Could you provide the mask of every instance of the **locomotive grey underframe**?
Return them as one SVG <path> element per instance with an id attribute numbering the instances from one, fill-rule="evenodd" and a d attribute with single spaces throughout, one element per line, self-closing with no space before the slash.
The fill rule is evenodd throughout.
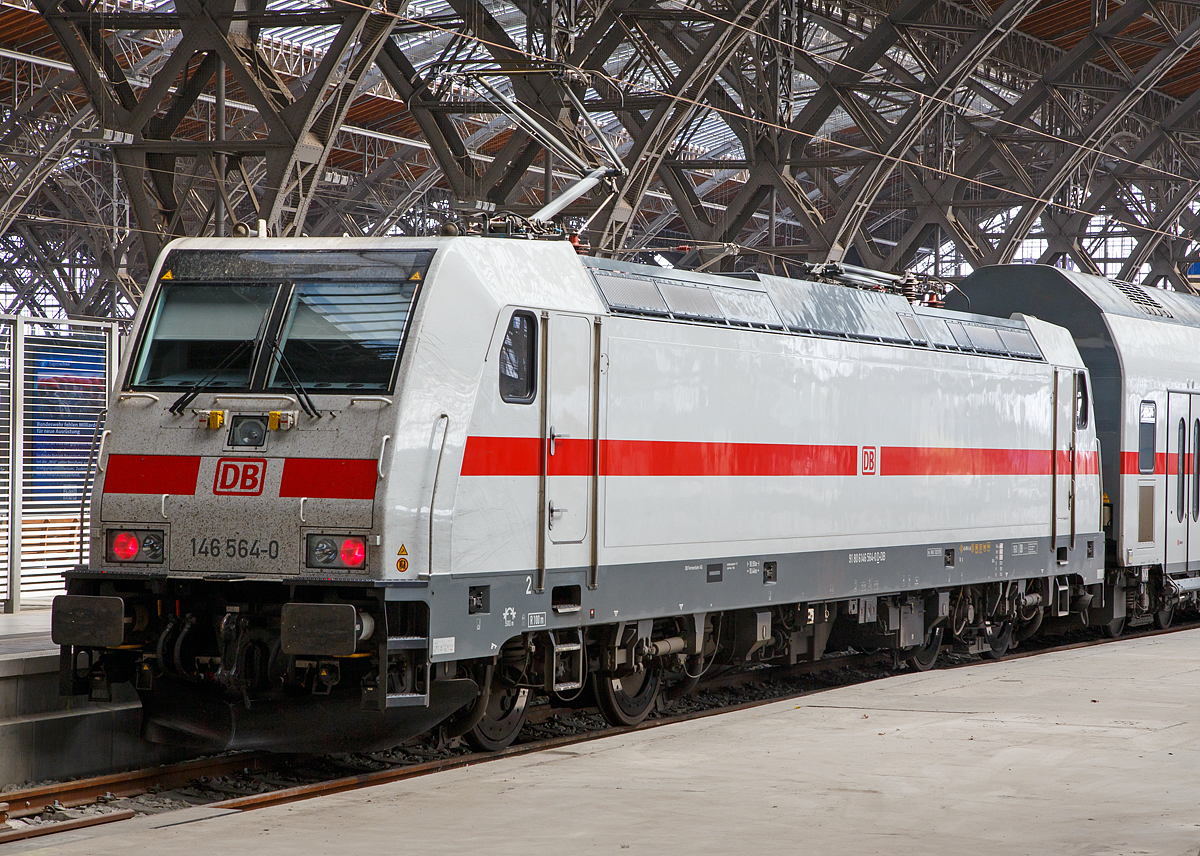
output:
<path id="1" fill-rule="evenodd" d="M 494 656 L 497 646 L 519 633 L 795 603 L 821 603 L 864 597 L 910 594 L 974 584 L 1077 574 L 1086 585 L 1103 582 L 1103 534 L 1077 534 L 1075 549 L 1069 549 L 1066 564 L 1060 564 L 1048 538 L 973 542 L 991 549 L 981 554 L 964 553 L 960 542 L 785 554 L 763 554 L 599 567 L 597 588 L 586 587 L 591 568 L 548 569 L 544 591 L 525 594 L 535 571 L 433 577 L 428 594 L 431 602 L 447 598 L 462 608 L 431 610 L 431 641 L 453 639 L 453 653 L 432 654 L 433 662 Z M 580 586 L 580 612 L 557 614 L 551 604 L 555 586 Z M 489 585 L 488 612 L 467 613 L 469 589 Z M 764 562 L 777 562 L 776 583 L 764 583 Z M 708 566 L 721 564 L 721 579 L 709 581 Z M 848 588 L 846 567 L 857 568 L 860 574 Z M 510 607 L 516 611 L 511 628 L 505 625 L 504 610 Z M 638 591 L 637 610 L 629 609 L 629 591 Z M 955 566 L 946 567 L 945 550 L 955 550 Z M 1012 556 L 1013 543 L 1034 549 Z M 851 563 L 851 556 L 885 558 Z M 395 592 L 394 599 L 408 599 L 409 592 Z M 1087 558 L 1089 540 L 1093 545 L 1093 558 Z M 541 626 L 535 616 L 543 614 L 546 624 Z M 1000 544 L 1004 545 L 1003 561 L 998 560 Z"/>
<path id="2" fill-rule="evenodd" d="M 544 590 L 536 591 L 536 570 L 437 576 L 426 582 L 386 582 L 349 578 L 331 581 L 344 586 L 384 587 L 387 601 L 424 601 L 430 604 L 430 661 L 439 662 L 492 657 L 507 640 L 522 633 L 593 626 L 622 622 L 796 603 L 818 604 L 867 597 L 913 594 L 968 585 L 1064 575 L 1077 576 L 1087 585 L 1103 582 L 1103 533 L 1078 533 L 1074 549 L 1062 537 L 1058 548 L 1068 550 L 1064 562 L 1047 538 L 925 544 L 785 554 L 761 554 L 599 567 L 596 588 L 588 588 L 591 567 L 546 570 Z M 555 587 L 578 586 L 581 597 L 578 611 L 556 612 L 551 599 Z M 487 587 L 486 611 L 469 612 L 469 594 L 483 585 Z M 139 573 L 99 574 L 85 571 L 70 575 L 75 579 L 140 578 Z M 213 579 L 213 575 L 157 571 L 146 578 Z M 286 577 L 277 579 L 283 585 L 330 583 L 330 578 Z M 765 582 L 763 563 L 776 562 L 775 582 Z M 637 610 L 628 609 L 629 591 L 638 591 Z M 954 566 L 947 566 L 947 550 L 953 550 Z M 858 571 L 853 580 L 847 576 L 847 567 Z M 433 610 L 434 603 L 451 603 Z"/>

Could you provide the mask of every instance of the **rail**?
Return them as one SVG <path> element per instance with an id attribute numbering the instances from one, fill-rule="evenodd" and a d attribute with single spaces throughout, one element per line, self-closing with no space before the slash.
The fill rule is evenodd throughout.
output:
<path id="1" fill-rule="evenodd" d="M 800 691 L 787 691 L 766 697 L 651 718 L 635 726 L 610 726 L 564 735 L 535 739 L 495 752 L 473 752 L 274 789 L 205 803 L 210 808 L 247 811 L 409 779 L 472 765 L 715 716 L 825 692 L 833 687 L 824 684 Z M 39 815 L 48 808 L 65 809 L 187 785 L 213 777 L 235 774 L 276 773 L 298 763 L 297 757 L 264 753 L 242 753 L 22 790 L 7 792 L 10 819 Z M 766 684 L 786 677 L 842 669 L 856 669 L 888 663 L 891 658 L 885 653 L 838 655 L 792 666 L 763 666 L 703 679 L 696 687 L 697 692 L 735 688 L 749 684 Z M 1007 661 L 1189 630 L 1200 628 L 1200 620 L 1165 629 L 1133 632 L 1117 639 L 1096 638 L 1050 645 L 1004 656 Z M 89 823 L 77 823 L 71 820 L 0 832 L 0 843 L 127 819 L 136 813 L 125 809 L 83 819 Z M 530 724 L 544 723 L 561 714 L 579 715 L 579 710 L 541 705 L 530 712 Z M 993 664 L 988 661 L 974 658 L 955 664 L 941 664 L 939 668 L 954 669 Z M 880 674 L 855 674 L 849 685 L 887 676 L 889 670 L 885 668 Z M 271 776 L 266 782 L 278 784 L 278 776 Z"/>

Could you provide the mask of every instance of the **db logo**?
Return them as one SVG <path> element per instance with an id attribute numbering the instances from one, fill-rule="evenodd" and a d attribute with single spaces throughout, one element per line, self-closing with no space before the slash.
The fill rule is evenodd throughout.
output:
<path id="1" fill-rule="evenodd" d="M 876 447 L 863 447 L 862 452 L 862 475 L 871 475 L 876 474 L 876 467 L 877 451 Z"/>
<path id="2" fill-rule="evenodd" d="M 213 495 L 229 495 L 258 496 L 262 494 L 265 475 L 266 459 L 222 458 L 217 461 L 213 490 Z"/>

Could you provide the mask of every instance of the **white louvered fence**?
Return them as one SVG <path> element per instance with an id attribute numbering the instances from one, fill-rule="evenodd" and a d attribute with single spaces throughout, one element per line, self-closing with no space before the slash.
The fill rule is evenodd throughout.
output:
<path id="1" fill-rule="evenodd" d="M 6 613 L 19 610 L 22 602 L 44 602 L 63 589 L 63 572 L 87 561 L 87 539 L 80 539 L 89 522 L 85 492 L 95 474 L 93 442 L 102 430 L 108 390 L 116 369 L 120 332 L 116 322 L 62 321 L 0 315 L 0 594 Z"/>

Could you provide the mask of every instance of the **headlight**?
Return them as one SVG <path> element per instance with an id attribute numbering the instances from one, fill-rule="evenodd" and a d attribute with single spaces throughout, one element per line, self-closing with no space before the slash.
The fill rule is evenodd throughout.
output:
<path id="1" fill-rule="evenodd" d="M 366 544 L 364 536 L 354 535 L 339 535 L 311 534 L 307 536 L 306 555 L 306 565 L 311 568 L 342 569 L 359 569 L 365 566 L 366 554 Z"/>
<path id="2" fill-rule="evenodd" d="M 158 563 L 162 561 L 164 554 L 164 541 L 162 535 L 157 532 L 150 531 L 144 534 L 141 540 L 141 554 L 145 561 Z"/>
<path id="3" fill-rule="evenodd" d="M 165 533 L 161 530 L 141 530 L 109 529 L 106 535 L 106 560 L 111 563 L 141 563 L 158 564 L 163 562 L 165 553 Z"/>
<path id="4" fill-rule="evenodd" d="M 262 447 L 266 441 L 268 426 L 266 416 L 248 416 L 242 415 L 232 417 L 228 443 L 232 447 Z"/>
<path id="5" fill-rule="evenodd" d="M 339 558 L 339 550 L 337 545 L 332 539 L 325 537 L 320 537 L 313 542 L 312 549 L 312 558 L 316 564 L 325 566 L 333 564 Z"/>

